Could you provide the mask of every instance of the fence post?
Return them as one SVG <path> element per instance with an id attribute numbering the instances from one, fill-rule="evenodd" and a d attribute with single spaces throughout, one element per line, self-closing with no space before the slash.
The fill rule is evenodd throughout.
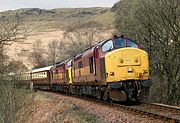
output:
<path id="1" fill-rule="evenodd" d="M 30 90 L 33 91 L 33 82 L 30 82 Z"/>

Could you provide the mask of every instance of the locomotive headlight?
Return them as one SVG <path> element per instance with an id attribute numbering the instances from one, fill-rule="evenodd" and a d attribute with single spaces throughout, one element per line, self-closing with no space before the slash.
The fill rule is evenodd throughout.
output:
<path id="1" fill-rule="evenodd" d="M 128 72 L 132 72 L 134 70 L 132 68 L 128 68 Z"/>
<path id="2" fill-rule="evenodd" d="M 144 74 L 147 74 L 149 72 L 146 70 L 144 70 Z"/>
<path id="3" fill-rule="evenodd" d="M 120 59 L 120 63 L 123 63 L 124 62 L 123 59 Z"/>
<path id="4" fill-rule="evenodd" d="M 137 62 L 139 61 L 137 57 L 135 60 L 135 63 L 139 63 Z"/>
<path id="5" fill-rule="evenodd" d="M 114 72 L 110 72 L 110 76 L 114 76 Z"/>

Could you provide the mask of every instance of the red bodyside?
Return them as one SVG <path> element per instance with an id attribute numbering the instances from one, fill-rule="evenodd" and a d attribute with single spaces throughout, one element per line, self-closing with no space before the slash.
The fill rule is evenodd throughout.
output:
<path id="1" fill-rule="evenodd" d="M 62 85 L 66 83 L 66 75 L 65 64 L 60 64 L 62 65 L 58 65 L 52 70 L 51 71 L 51 77 L 52 75 L 51 80 L 51 84 L 61 84 Z"/>
<path id="2" fill-rule="evenodd" d="M 83 63 L 82 58 L 82 54 L 78 55 L 74 58 L 72 68 L 72 74 L 73 82 L 77 82 L 76 83 L 80 81 L 79 79 L 81 75 L 81 70 L 80 70 L 83 66 L 82 61 Z"/>
<path id="3" fill-rule="evenodd" d="M 75 58 L 73 62 L 73 80 L 75 83 L 79 83 L 83 84 L 92 83 L 100 81 L 102 82 L 102 78 L 103 80 L 101 73 L 102 73 L 101 69 L 102 65 L 101 64 L 102 60 L 104 60 L 105 53 L 102 52 L 98 45 L 97 45 L 85 51 L 82 55 Z M 81 63 L 82 63 L 82 66 L 78 65 Z M 87 68 L 89 68 L 89 71 L 87 71 Z"/>

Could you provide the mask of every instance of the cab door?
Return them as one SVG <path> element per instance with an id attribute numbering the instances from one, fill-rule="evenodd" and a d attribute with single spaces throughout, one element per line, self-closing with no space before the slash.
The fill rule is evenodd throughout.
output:
<path id="1" fill-rule="evenodd" d="M 102 81 L 103 77 L 102 79 L 103 74 L 102 69 L 102 60 L 99 55 L 100 53 L 100 49 L 101 48 L 97 47 L 94 49 L 94 64 L 95 62 L 94 67 L 95 68 L 94 71 L 95 69 L 94 73 L 96 77 L 97 82 L 98 81 Z"/>

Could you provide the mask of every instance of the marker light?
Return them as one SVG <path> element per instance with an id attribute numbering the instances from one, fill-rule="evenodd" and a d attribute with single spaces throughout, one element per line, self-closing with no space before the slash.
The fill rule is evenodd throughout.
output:
<path id="1" fill-rule="evenodd" d="M 128 68 L 128 72 L 132 72 L 134 70 L 132 68 Z"/>

